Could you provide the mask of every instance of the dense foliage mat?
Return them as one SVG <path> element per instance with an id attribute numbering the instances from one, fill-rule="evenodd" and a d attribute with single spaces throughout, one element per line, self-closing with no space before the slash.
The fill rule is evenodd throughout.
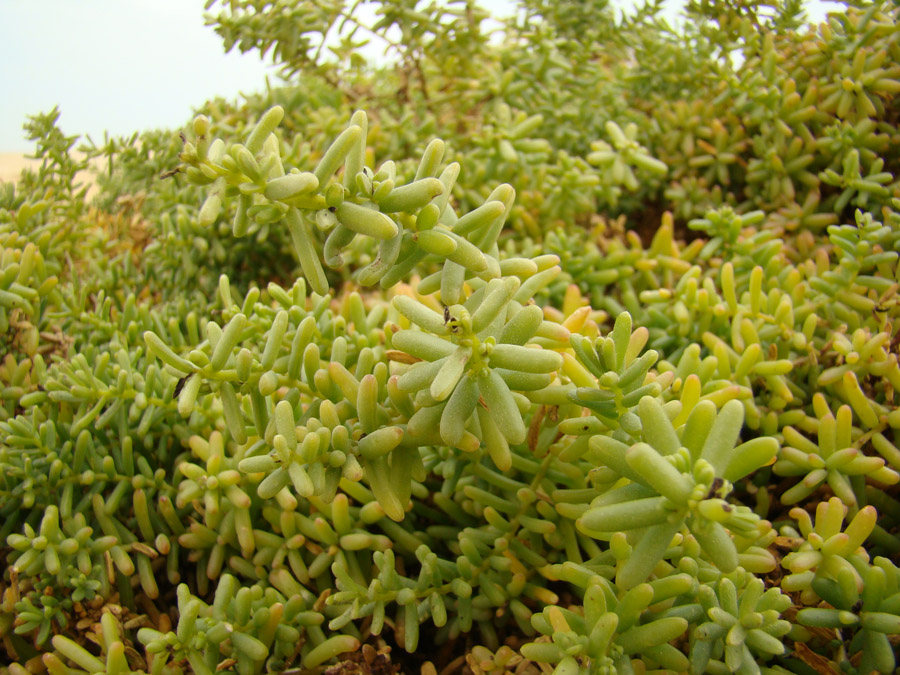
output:
<path id="1" fill-rule="evenodd" d="M 900 246 L 900 9 L 888 2 L 850 3 L 819 26 L 806 26 L 799 2 L 691 2 L 683 29 L 670 28 L 653 2 L 618 20 L 603 0 L 520 0 L 515 18 L 492 23 L 475 1 L 378 0 L 375 20 L 340 0 L 209 0 L 207 18 L 229 49 L 258 50 L 282 66 L 284 81 L 240 102 L 210 101 L 181 132 L 150 132 L 81 146 L 59 129 L 57 109 L 26 123 L 41 168 L 0 187 L 0 552 L 6 563 L 0 590 L 0 672 L 62 675 L 303 672 L 350 673 L 893 673 L 900 630 L 898 346 Z M 359 47 L 382 39 L 391 59 L 370 64 Z M 90 193 L 81 181 L 92 157 L 104 161 Z"/>

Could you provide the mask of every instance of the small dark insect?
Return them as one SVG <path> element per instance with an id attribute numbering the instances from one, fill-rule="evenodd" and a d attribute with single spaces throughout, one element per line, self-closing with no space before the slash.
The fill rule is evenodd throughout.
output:
<path id="1" fill-rule="evenodd" d="M 332 206 L 328 207 L 328 209 L 330 212 L 335 213 L 336 211 L 336 207 Z"/>
<path id="2" fill-rule="evenodd" d="M 174 392 L 174 396 L 177 397 L 180 393 L 185 385 L 187 380 L 191 376 L 185 376 L 180 379 L 177 383 Z"/>
<path id="3" fill-rule="evenodd" d="M 719 477 L 715 477 L 705 498 L 707 499 L 711 499 L 717 496 L 718 491 L 724 484 L 724 480 Z"/>
<path id="4" fill-rule="evenodd" d="M 444 321 L 444 325 L 450 324 L 450 331 L 455 334 L 459 330 L 459 326 L 455 319 L 450 313 L 449 307 L 445 306 L 443 311 Z"/>

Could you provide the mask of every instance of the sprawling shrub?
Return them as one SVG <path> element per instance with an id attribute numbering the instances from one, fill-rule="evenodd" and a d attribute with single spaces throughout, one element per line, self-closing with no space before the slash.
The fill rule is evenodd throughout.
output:
<path id="1" fill-rule="evenodd" d="M 7 673 L 255 673 L 284 671 L 534 673 L 892 673 L 900 627 L 900 472 L 897 336 L 900 240 L 900 10 L 886 2 L 849 4 L 819 26 L 807 26 L 797 2 L 691 2 L 683 29 L 668 26 L 654 2 L 621 19 L 604 2 L 521 0 L 515 17 L 494 22 L 473 0 L 449 3 L 379 0 L 375 20 L 337 0 L 209 2 L 207 18 L 229 49 L 254 50 L 283 67 L 283 83 L 237 102 L 209 101 L 183 130 L 142 133 L 81 148 L 104 163 L 91 198 L 80 182 L 88 165 L 50 112 L 27 122 L 41 167 L 0 188 L 0 549 L 0 635 Z M 371 38 L 387 45 L 387 60 L 370 63 L 359 48 Z"/>

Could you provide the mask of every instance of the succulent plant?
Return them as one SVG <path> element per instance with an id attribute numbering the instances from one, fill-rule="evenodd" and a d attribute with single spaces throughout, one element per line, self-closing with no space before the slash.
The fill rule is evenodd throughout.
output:
<path id="1" fill-rule="evenodd" d="M 473 672 L 731 672 L 890 671 L 898 625 L 898 532 L 897 291 L 900 220 L 897 114 L 900 10 L 885 1 L 851 6 L 808 28 L 797 2 L 761 7 L 690 3 L 686 25 L 672 29 L 655 2 L 620 20 L 604 2 L 524 0 L 495 36 L 477 2 L 433 3 L 381 0 L 372 21 L 354 3 L 308 0 L 263 3 L 234 0 L 207 15 L 227 47 L 273 55 L 288 79 L 237 102 L 208 101 L 182 130 L 149 132 L 82 148 L 107 163 L 91 202 L 78 178 L 87 166 L 51 111 L 26 123 L 41 167 L 0 188 L 0 538 L 6 565 L 0 584 L 1 673 L 239 673 L 396 668 L 412 671 L 428 648 L 424 674 L 468 664 Z M 357 49 L 366 39 L 383 40 L 396 59 L 378 66 Z"/>
<path id="2" fill-rule="evenodd" d="M 698 593 L 700 603 L 709 619 L 694 629 L 690 656 L 692 673 L 716 672 L 761 672 L 759 664 L 785 652 L 785 647 L 781 639 L 791 630 L 791 623 L 779 616 L 791 606 L 791 600 L 776 587 L 766 589 L 762 580 L 746 573 L 741 567 L 732 574 L 720 578 L 714 587 L 702 585 Z"/>
<path id="3" fill-rule="evenodd" d="M 797 519 L 803 539 L 798 550 L 786 555 L 782 565 L 792 573 L 782 580 L 782 587 L 789 592 L 801 591 L 804 602 L 811 605 L 817 597 L 812 584 L 815 578 L 835 578 L 845 569 L 859 589 L 864 581 L 851 562 L 862 554 L 861 545 L 870 534 L 875 525 L 877 513 L 874 507 L 868 506 L 858 511 L 847 526 L 842 530 L 846 507 L 839 498 L 833 497 L 827 502 L 820 502 L 816 510 L 815 525 L 806 511 L 796 508 L 791 510 L 791 515 Z"/>
<path id="4" fill-rule="evenodd" d="M 835 628 L 842 632 L 852 632 L 853 636 L 846 648 L 847 655 L 859 657 L 858 668 L 860 672 L 889 671 L 896 666 L 895 650 L 888 637 L 900 633 L 900 623 L 897 619 L 896 605 L 900 598 L 897 589 L 897 567 L 886 558 L 876 557 L 871 565 L 861 558 L 851 558 L 853 569 L 862 581 L 861 592 L 854 574 L 848 568 L 838 572 L 836 578 L 821 577 L 813 581 L 813 587 L 831 607 L 803 608 L 797 614 L 797 620 L 802 626 Z"/>

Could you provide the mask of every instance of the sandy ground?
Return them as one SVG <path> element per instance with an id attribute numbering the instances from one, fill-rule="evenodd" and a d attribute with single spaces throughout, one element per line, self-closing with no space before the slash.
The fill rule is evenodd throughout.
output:
<path id="1" fill-rule="evenodd" d="M 39 163 L 35 160 L 26 158 L 25 154 L 15 153 L 0 153 L 0 182 L 14 181 L 17 180 L 22 170 L 30 165 L 35 165 Z"/>
<path id="2" fill-rule="evenodd" d="M 40 165 L 40 161 L 32 159 L 21 153 L 8 153 L 0 152 L 0 183 L 5 182 L 16 182 L 20 176 L 23 169 L 30 167 L 37 169 Z M 78 182 L 85 182 L 89 187 L 87 198 L 91 198 L 96 193 L 96 187 L 93 183 L 94 175 L 93 171 L 84 171 L 79 174 Z M 105 166 L 105 159 L 95 159 L 90 163 L 95 167 Z"/>

